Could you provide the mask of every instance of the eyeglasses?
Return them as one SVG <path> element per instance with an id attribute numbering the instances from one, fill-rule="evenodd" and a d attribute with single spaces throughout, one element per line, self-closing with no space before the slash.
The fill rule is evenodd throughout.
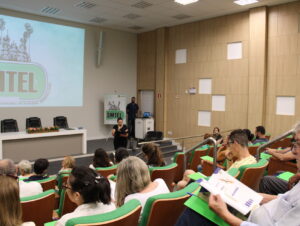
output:
<path id="1" fill-rule="evenodd" d="M 63 183 L 62 188 L 64 189 L 68 189 L 72 190 L 72 189 L 70 186 L 69 187 L 67 183 Z"/>

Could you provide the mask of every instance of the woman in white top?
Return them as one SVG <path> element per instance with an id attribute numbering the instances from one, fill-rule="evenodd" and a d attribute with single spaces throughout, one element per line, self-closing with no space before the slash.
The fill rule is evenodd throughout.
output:
<path id="1" fill-rule="evenodd" d="M 169 193 L 169 190 L 163 179 L 156 179 L 155 181 L 151 182 L 149 171 L 148 167 L 147 167 L 146 163 L 139 158 L 132 156 L 123 160 L 118 166 L 117 171 L 116 192 L 115 197 L 116 195 L 116 203 L 118 207 L 122 206 L 126 202 L 132 199 L 138 199 L 141 203 L 143 207 L 149 197 L 156 195 L 165 193 Z"/>
<path id="2" fill-rule="evenodd" d="M 68 195 L 71 201 L 79 206 L 71 213 L 65 214 L 56 224 L 56 226 L 64 226 L 69 219 L 75 218 L 83 216 L 87 216 L 105 213 L 113 210 L 117 207 L 111 202 L 111 190 L 109 182 L 106 178 L 101 177 L 93 170 L 89 168 L 84 166 L 80 166 L 73 169 L 66 185 L 64 186 L 67 190 Z"/>

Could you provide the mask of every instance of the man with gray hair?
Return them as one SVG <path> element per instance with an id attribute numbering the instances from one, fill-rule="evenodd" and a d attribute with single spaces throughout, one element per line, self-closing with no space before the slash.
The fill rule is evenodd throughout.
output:
<path id="1" fill-rule="evenodd" d="M 272 175 L 273 176 L 264 176 L 260 182 L 259 187 L 259 192 L 274 195 L 276 195 L 284 193 L 291 189 L 292 185 L 299 181 L 300 175 L 300 168 L 297 164 L 298 171 L 288 182 L 277 177 Z M 271 149 L 267 149 L 267 152 L 277 158 L 279 158 L 276 156 L 286 156 L 286 161 L 291 160 L 296 160 L 296 154 L 297 154 L 295 149 L 297 144 L 300 140 L 298 139 L 297 141 L 297 134 L 300 133 L 300 123 L 299 123 L 295 126 L 294 130 L 296 143 L 293 147 L 291 147 L 289 151 L 284 153 L 285 154 L 278 155 L 280 154 L 274 155 L 274 151 Z M 284 158 L 280 160 L 284 162 Z"/>
<path id="2" fill-rule="evenodd" d="M 43 192 L 42 186 L 37 182 L 29 182 L 27 183 L 21 180 L 19 182 L 19 187 L 20 195 L 21 199 L 23 197 L 31 196 L 39 194 Z M 17 177 L 17 173 L 18 169 L 12 160 L 8 159 L 2 159 L 4 160 L 0 160 L 0 175 L 6 175 L 13 176 Z"/>

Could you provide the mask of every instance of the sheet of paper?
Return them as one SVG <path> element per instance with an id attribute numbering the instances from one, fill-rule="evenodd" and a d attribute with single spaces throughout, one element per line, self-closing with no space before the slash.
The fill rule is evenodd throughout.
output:
<path id="1" fill-rule="evenodd" d="M 236 42 L 232 43 L 228 43 L 227 46 L 227 59 L 230 60 L 241 59 L 242 57 L 242 42 Z"/>
<path id="2" fill-rule="evenodd" d="M 204 78 L 206 79 L 200 79 L 199 82 L 199 94 L 211 94 L 212 92 L 212 79 L 208 78 Z"/>
<path id="3" fill-rule="evenodd" d="M 295 97 L 282 97 L 278 96 L 277 98 L 276 96 L 276 114 L 279 115 L 295 115 Z"/>
<path id="4" fill-rule="evenodd" d="M 223 95 L 213 95 L 212 98 L 212 111 L 225 111 L 226 97 Z"/>
<path id="5" fill-rule="evenodd" d="M 199 111 L 198 114 L 198 126 L 203 126 L 210 127 L 211 123 L 211 112 L 207 111 Z"/>
<path id="6" fill-rule="evenodd" d="M 176 49 L 175 58 L 175 64 L 182 64 L 187 63 L 187 49 L 178 49 L 177 51 Z"/>

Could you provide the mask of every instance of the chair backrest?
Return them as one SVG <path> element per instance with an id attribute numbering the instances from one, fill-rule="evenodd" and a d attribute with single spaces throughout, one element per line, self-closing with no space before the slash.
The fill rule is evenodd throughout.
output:
<path id="1" fill-rule="evenodd" d="M 162 194 L 150 197 L 147 201 L 145 205 L 142 213 L 142 217 L 139 226 L 153 226 L 158 225 L 169 226 L 173 226 L 182 212 L 185 208 L 184 203 L 190 196 L 186 193 L 191 193 L 195 191 L 199 187 L 199 183 L 192 183 L 181 190 L 165 194 Z"/>
<path id="2" fill-rule="evenodd" d="M 151 141 L 162 140 L 163 138 L 163 132 L 159 131 L 148 131 L 145 136 L 145 139 L 143 140 L 147 141 Z"/>
<path id="3" fill-rule="evenodd" d="M 50 177 L 49 177 L 45 179 L 41 180 L 37 180 L 36 182 L 39 182 L 41 185 L 43 189 L 43 191 L 52 190 L 50 189 L 55 189 L 56 181 L 56 176 L 52 176 Z"/>
<path id="4" fill-rule="evenodd" d="M 26 129 L 31 128 L 40 128 L 42 127 L 41 120 L 39 117 L 30 117 L 26 119 Z"/>
<path id="5" fill-rule="evenodd" d="M 182 179 L 184 172 L 184 152 L 177 152 L 174 154 L 173 161 L 173 162 L 177 164 L 177 170 L 175 175 L 174 182 L 176 182 L 176 183 Z"/>
<path id="6" fill-rule="evenodd" d="M 60 128 L 69 128 L 67 120 L 68 119 L 64 116 L 58 116 L 54 118 L 53 121 L 54 126 L 56 126 Z"/>
<path id="7" fill-rule="evenodd" d="M 141 205 L 139 201 L 134 199 L 127 202 L 122 206 L 113 211 L 107 213 L 90 216 L 80 217 L 71 219 L 66 222 L 66 226 L 88 226 L 92 225 L 99 226 L 99 225 L 104 226 L 137 226 L 141 210 Z"/>
<path id="8" fill-rule="evenodd" d="M 254 145 L 248 146 L 248 150 L 251 155 L 255 156 L 257 153 L 256 154 L 257 149 L 260 145 L 261 144 L 258 144 Z"/>
<path id="9" fill-rule="evenodd" d="M 119 165 L 112 165 L 114 166 L 106 167 L 97 167 L 96 170 L 100 175 L 104 177 L 109 177 L 107 176 L 114 174 L 112 175 L 116 174 L 117 166 Z"/>
<path id="10" fill-rule="evenodd" d="M 293 173 L 297 173 L 298 169 L 297 168 L 297 164 L 292 162 L 286 161 L 280 161 L 280 160 L 273 157 L 269 159 L 268 171 L 268 175 L 273 175 L 279 171 L 288 171 Z"/>
<path id="11" fill-rule="evenodd" d="M 19 131 L 17 121 L 14 119 L 3 119 L 5 120 L 1 120 L 1 131 L 2 133 L 9 132 L 17 132 Z"/>
<path id="12" fill-rule="evenodd" d="M 52 221 L 52 216 L 55 203 L 55 190 L 49 190 L 40 194 L 33 196 L 21 198 L 22 214 L 22 220 L 23 222 L 32 221 L 37 225 L 35 226 L 41 226 L 45 223 L 51 221 Z"/>
<path id="13" fill-rule="evenodd" d="M 213 161 L 205 160 L 207 158 L 204 158 L 202 162 L 202 174 L 206 175 L 207 176 L 211 176 L 214 171 L 213 168 Z M 226 170 L 225 167 L 218 164 L 217 163 L 217 167 L 222 168 L 220 169 Z M 205 157 L 207 156 L 202 156 Z M 209 155 L 208 157 L 210 157 Z"/>
<path id="14" fill-rule="evenodd" d="M 58 191 L 59 189 L 59 194 L 61 193 L 62 189 L 62 185 L 67 182 L 68 179 L 71 172 L 71 170 L 67 170 L 70 172 L 65 171 L 61 173 L 59 173 L 56 179 L 57 183 Z"/>
<path id="15" fill-rule="evenodd" d="M 66 191 L 66 189 L 62 189 L 60 193 L 59 206 L 58 210 L 58 214 L 60 217 L 68 213 L 72 212 L 76 209 L 77 205 L 71 201 Z"/>
<path id="16" fill-rule="evenodd" d="M 176 163 L 172 163 L 172 164 L 166 166 L 160 167 L 155 167 L 149 168 L 151 177 L 152 182 L 153 181 L 158 178 L 162 178 L 164 180 L 168 187 L 171 192 L 173 189 L 173 184 L 175 176 L 177 169 L 177 165 Z"/>
<path id="17" fill-rule="evenodd" d="M 242 165 L 244 166 L 239 167 L 240 175 L 239 173 L 238 179 L 243 183 L 249 187 L 255 190 L 258 188 L 258 185 L 260 181 L 269 162 L 268 161 L 264 159 L 260 159 L 258 163 L 254 164 Z"/>
<path id="18" fill-rule="evenodd" d="M 190 166 L 189 168 L 195 171 L 196 173 L 198 170 L 198 165 L 200 165 L 201 161 L 201 159 L 199 159 L 203 156 L 206 156 L 208 152 L 210 147 L 209 146 L 205 146 L 202 148 L 198 149 L 193 152 L 191 157 Z"/>
<path id="19" fill-rule="evenodd" d="M 285 148 L 290 147 L 292 144 L 291 140 L 293 139 L 287 137 L 274 143 L 269 146 L 269 148 L 271 148 L 276 149 L 280 147 L 284 149 Z"/>

